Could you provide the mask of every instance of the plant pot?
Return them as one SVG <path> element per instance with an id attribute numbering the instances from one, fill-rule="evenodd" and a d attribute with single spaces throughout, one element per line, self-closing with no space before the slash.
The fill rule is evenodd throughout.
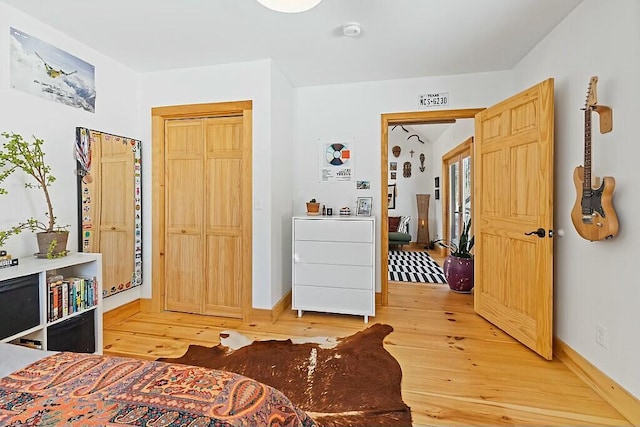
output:
<path id="1" fill-rule="evenodd" d="M 37 255 L 40 257 L 57 257 L 64 256 L 68 253 L 66 249 L 69 232 L 67 231 L 60 232 L 42 232 L 36 233 L 39 251 Z"/>
<path id="2" fill-rule="evenodd" d="M 473 258 L 462 258 L 450 255 L 446 257 L 443 265 L 443 269 L 445 277 L 449 286 L 452 291 L 463 293 L 470 293 L 474 286 L 474 262 Z"/>
<path id="3" fill-rule="evenodd" d="M 306 205 L 307 211 L 307 215 L 319 215 L 320 203 L 315 203 L 307 202 Z"/>

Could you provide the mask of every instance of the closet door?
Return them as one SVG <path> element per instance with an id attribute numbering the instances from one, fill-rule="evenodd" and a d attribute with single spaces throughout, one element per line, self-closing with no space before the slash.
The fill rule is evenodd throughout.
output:
<path id="1" fill-rule="evenodd" d="M 202 313 L 203 296 L 205 248 L 204 231 L 204 176 L 205 158 L 203 140 L 203 128 L 201 119 L 188 120 L 168 120 L 165 124 L 165 234 L 166 252 L 165 275 L 165 306 L 166 310 L 195 313 Z"/>
<path id="2" fill-rule="evenodd" d="M 205 226 L 204 230 L 206 245 L 205 301 L 204 314 L 234 317 L 242 317 L 242 215 L 242 198 L 243 180 L 248 178 L 243 176 L 243 117 L 221 117 L 203 119 L 206 156 L 205 170 Z"/>
<path id="3" fill-rule="evenodd" d="M 243 117 L 218 117 L 212 118 L 171 120 L 166 122 L 166 160 L 165 175 L 166 225 L 165 232 L 167 261 L 165 265 L 166 301 L 165 306 L 167 310 L 231 317 L 242 317 L 242 203 L 243 177 Z"/>

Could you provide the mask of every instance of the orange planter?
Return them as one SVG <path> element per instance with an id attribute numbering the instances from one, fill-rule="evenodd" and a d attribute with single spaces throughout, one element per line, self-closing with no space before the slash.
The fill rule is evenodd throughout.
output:
<path id="1" fill-rule="evenodd" d="M 319 215 L 320 203 L 316 203 L 307 202 L 306 205 L 307 211 L 307 215 Z"/>

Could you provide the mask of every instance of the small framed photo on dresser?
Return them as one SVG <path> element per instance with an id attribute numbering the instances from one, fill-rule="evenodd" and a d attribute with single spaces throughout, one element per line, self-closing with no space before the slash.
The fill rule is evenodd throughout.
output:
<path id="1" fill-rule="evenodd" d="M 357 200 L 357 204 L 356 215 L 359 216 L 371 216 L 372 206 L 372 197 L 358 197 Z"/>

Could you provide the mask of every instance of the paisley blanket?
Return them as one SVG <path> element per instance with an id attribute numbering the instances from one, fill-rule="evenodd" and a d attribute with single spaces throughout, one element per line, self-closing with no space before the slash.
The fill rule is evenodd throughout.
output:
<path id="1" fill-rule="evenodd" d="M 0 426 L 168 426 L 314 426 L 313 421 L 278 390 L 249 378 L 230 372 L 192 366 L 115 357 L 62 352 L 46 357 L 0 380 Z"/>

